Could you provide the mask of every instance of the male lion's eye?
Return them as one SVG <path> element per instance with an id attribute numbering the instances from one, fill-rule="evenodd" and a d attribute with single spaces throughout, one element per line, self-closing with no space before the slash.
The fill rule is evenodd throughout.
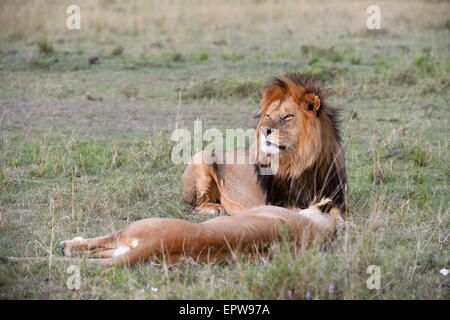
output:
<path id="1" fill-rule="evenodd" d="M 270 116 L 266 114 L 265 117 L 265 119 L 270 119 Z"/>
<path id="2" fill-rule="evenodd" d="M 283 118 L 281 119 L 285 120 L 289 120 L 293 118 L 295 116 L 291 114 L 289 114 L 281 117 Z"/>

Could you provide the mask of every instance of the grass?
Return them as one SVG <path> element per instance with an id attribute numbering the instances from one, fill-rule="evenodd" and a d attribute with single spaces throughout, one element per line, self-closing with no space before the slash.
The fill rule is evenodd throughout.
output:
<path id="1" fill-rule="evenodd" d="M 340 230 L 335 244 L 325 252 L 318 246 L 304 252 L 286 242 L 272 248 L 272 259 L 260 258 L 250 261 L 240 259 L 227 265 L 206 265 L 187 260 L 172 268 L 156 265 L 141 265 L 131 268 L 93 266 L 80 262 L 81 289 L 73 291 L 66 287 L 68 264 L 58 262 L 17 265 L 0 264 L 0 298 L 9 299 L 367 299 L 449 299 L 449 280 L 438 271 L 450 267 L 448 194 L 450 175 L 448 166 L 449 72 L 448 2 L 436 1 L 381 1 L 383 31 L 368 31 L 362 18 L 369 4 L 353 1 L 302 2 L 294 1 L 165 2 L 137 1 L 130 5 L 117 1 L 78 1 L 82 11 L 82 30 L 65 30 L 64 2 L 4 1 L 0 7 L 0 18 L 4 25 L 0 38 L 0 255 L 29 256 L 59 256 L 58 242 L 78 236 L 95 236 L 116 230 L 135 220 L 152 217 L 170 217 L 200 222 L 208 218 L 195 215 L 180 199 L 180 180 L 185 166 L 171 163 L 172 130 L 183 127 L 191 131 L 196 118 L 203 120 L 203 129 L 255 128 L 260 90 L 269 77 L 295 69 L 321 76 L 334 93 L 329 104 L 340 106 L 353 230 Z M 381 268 L 381 290 L 368 289 L 366 283 L 370 264 Z"/>
<path id="2" fill-rule="evenodd" d="M 406 157 L 412 161 L 413 161 L 415 165 L 424 167 L 427 166 L 430 160 L 430 156 L 429 152 L 424 149 L 423 149 L 418 146 L 414 146 L 407 150 Z"/>
<path id="3" fill-rule="evenodd" d="M 46 54 L 47 55 L 53 53 L 54 50 L 52 45 L 48 40 L 44 38 L 45 39 L 40 39 L 37 43 L 38 48 L 40 53 Z"/>
<path id="4" fill-rule="evenodd" d="M 132 84 L 128 84 L 122 91 L 123 95 L 128 99 L 135 99 L 138 97 L 139 89 L 133 85 Z"/>
<path id="5" fill-rule="evenodd" d="M 119 56 L 123 54 L 124 48 L 122 46 L 118 46 L 114 48 L 111 53 L 114 56 Z"/>
<path id="6" fill-rule="evenodd" d="M 257 101 L 259 100 L 261 95 L 262 85 L 260 82 L 252 81 L 238 81 L 226 78 L 217 80 L 213 78 L 214 79 L 209 79 L 200 83 L 196 83 L 186 88 L 186 92 L 184 96 L 191 99 L 214 98 L 224 99 L 235 98 L 241 99 L 250 97 Z"/>
<path id="7" fill-rule="evenodd" d="M 342 55 L 338 52 L 336 51 L 334 47 L 325 48 L 321 48 L 313 45 L 302 45 L 301 48 L 302 55 L 313 59 L 317 59 L 323 58 L 332 62 L 341 62 L 343 59 Z"/>

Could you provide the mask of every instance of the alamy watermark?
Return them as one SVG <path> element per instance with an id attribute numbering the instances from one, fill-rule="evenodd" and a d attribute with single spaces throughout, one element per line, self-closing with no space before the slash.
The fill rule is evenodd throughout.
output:
<path id="1" fill-rule="evenodd" d="M 211 128 L 203 132 L 202 120 L 195 120 L 193 134 L 187 129 L 183 128 L 174 130 L 171 136 L 171 140 L 179 143 L 172 149 L 171 158 L 172 162 L 176 164 L 187 164 L 191 161 L 191 156 L 201 151 L 204 142 L 210 142 L 203 150 L 211 152 L 218 151 L 229 150 L 234 149 L 236 140 L 238 145 L 244 146 L 248 138 L 249 144 L 253 143 L 256 131 L 252 129 L 245 130 L 240 128 L 236 129 L 225 129 L 225 137 L 223 131 L 216 128 Z M 237 158 L 225 158 L 218 152 L 216 158 L 197 159 L 200 161 L 206 161 L 207 164 L 217 163 L 222 164 L 245 164 L 247 161 L 244 153 L 237 153 Z"/>
<path id="2" fill-rule="evenodd" d="M 255 142 L 256 130 L 252 129 L 245 130 L 241 128 L 225 130 L 225 136 L 223 131 L 216 128 L 211 128 L 203 132 L 202 121 L 196 120 L 194 123 L 194 130 L 192 134 L 187 128 L 182 128 L 174 130 L 171 136 L 171 140 L 178 143 L 173 147 L 171 154 L 171 161 L 175 164 L 200 164 L 204 163 L 209 164 L 254 164 L 259 163 L 262 175 L 271 175 L 276 173 L 278 169 L 280 147 L 279 149 L 278 130 L 271 130 L 271 134 L 270 138 L 266 137 L 262 132 L 260 136 L 259 146 L 255 146 L 254 150 L 258 149 L 265 156 L 258 159 L 243 147 L 248 142 L 250 146 Z M 202 157 L 194 156 L 201 151 L 205 151 Z M 202 150 L 204 142 L 210 143 Z M 235 148 L 236 145 L 243 148 Z"/>
<path id="3" fill-rule="evenodd" d="M 366 24 L 368 29 L 371 30 L 377 29 L 381 29 L 381 11 L 379 6 L 377 5 L 370 5 L 369 7 L 368 5 L 366 12 L 369 16 L 367 19 Z"/>
<path id="4" fill-rule="evenodd" d="M 66 21 L 66 25 L 69 30 L 75 30 L 73 29 L 80 30 L 81 28 L 81 10 L 79 6 L 77 5 L 70 5 L 69 7 L 68 5 L 66 12 L 69 16 Z"/>
<path id="5" fill-rule="evenodd" d="M 381 268 L 378 266 L 374 265 L 370 265 L 367 269 L 367 273 L 372 275 L 367 279 L 366 285 L 367 284 L 367 289 L 372 290 L 370 289 L 375 289 L 379 290 L 381 287 Z"/>
<path id="6" fill-rule="evenodd" d="M 71 265 L 66 269 L 66 273 L 70 274 L 66 282 L 67 288 L 71 290 L 78 290 L 81 288 L 81 284 L 80 267 L 77 265 Z"/>

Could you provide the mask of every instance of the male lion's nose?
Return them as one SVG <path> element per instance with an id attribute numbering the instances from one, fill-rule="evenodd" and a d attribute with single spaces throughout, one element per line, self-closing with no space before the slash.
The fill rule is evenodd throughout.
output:
<path id="1" fill-rule="evenodd" d="M 267 137 L 272 133 L 272 130 L 270 128 L 262 127 L 261 130 L 264 136 Z"/>

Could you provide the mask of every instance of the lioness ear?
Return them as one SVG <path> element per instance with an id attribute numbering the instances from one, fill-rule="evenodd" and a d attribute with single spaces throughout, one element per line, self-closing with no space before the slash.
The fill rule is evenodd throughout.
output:
<path id="1" fill-rule="evenodd" d="M 304 96 L 307 104 L 307 107 L 309 111 L 317 112 L 320 108 L 321 104 L 319 97 L 313 93 L 311 93 Z"/>

